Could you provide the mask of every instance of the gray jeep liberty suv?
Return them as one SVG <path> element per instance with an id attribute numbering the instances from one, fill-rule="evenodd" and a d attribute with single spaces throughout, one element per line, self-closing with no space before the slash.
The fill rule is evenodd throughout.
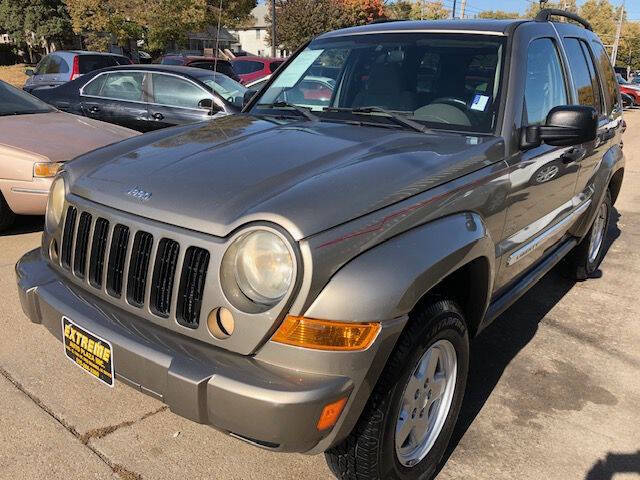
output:
<path id="1" fill-rule="evenodd" d="M 548 16 L 568 13 L 544 10 L 535 20 L 406 22 L 383 23 L 331 32 L 318 37 L 299 50 L 246 105 L 242 114 L 140 136 L 91 152 L 66 165 L 52 187 L 41 248 L 26 254 L 16 266 L 22 308 L 32 322 L 42 324 L 63 343 L 66 357 L 109 386 L 116 378 L 166 403 L 176 414 L 214 427 L 260 447 L 287 452 L 325 453 L 332 471 L 342 479 L 414 479 L 434 476 L 448 443 L 461 406 L 468 371 L 469 341 L 561 260 L 576 280 L 589 278 L 602 260 L 610 214 L 623 180 L 622 107 L 612 67 L 599 39 L 584 20 L 571 16 L 578 23 L 551 23 Z M 305 87 L 305 79 L 321 70 L 336 75 L 330 94 Z"/>

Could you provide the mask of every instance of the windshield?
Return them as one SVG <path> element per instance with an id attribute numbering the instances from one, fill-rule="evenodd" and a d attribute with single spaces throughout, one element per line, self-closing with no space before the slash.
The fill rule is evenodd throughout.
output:
<path id="1" fill-rule="evenodd" d="M 0 115 L 16 115 L 42 113 L 54 111 L 54 109 L 45 103 L 31 95 L 5 83 L 0 80 Z"/>
<path id="2" fill-rule="evenodd" d="M 223 74 L 217 73 L 200 77 L 200 80 L 215 91 L 219 95 L 231 103 L 239 107 L 243 107 L 244 94 L 248 89 L 241 84 Z"/>
<path id="3" fill-rule="evenodd" d="M 285 67 L 253 107 L 252 113 L 267 114 L 277 106 L 285 104 L 310 109 L 322 119 L 355 109 L 354 115 L 368 115 L 367 122 L 372 121 L 372 117 L 386 115 L 366 109 L 373 107 L 398 114 L 432 128 L 485 132 L 493 131 L 496 121 L 500 92 L 500 81 L 505 41 L 504 37 L 469 34 L 427 34 L 422 33 L 386 33 L 346 36 L 314 41 Z"/>

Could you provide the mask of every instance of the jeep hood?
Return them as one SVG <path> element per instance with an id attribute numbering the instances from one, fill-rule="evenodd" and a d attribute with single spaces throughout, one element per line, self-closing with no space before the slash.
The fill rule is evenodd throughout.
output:
<path id="1" fill-rule="evenodd" d="M 222 237 L 245 223 L 262 220 L 278 223 L 299 239 L 335 226 L 501 160 L 504 155 L 504 141 L 496 137 L 441 132 L 425 134 L 399 129 L 359 126 L 346 123 L 266 120 L 244 115 L 234 115 L 197 125 L 148 134 L 90 154 L 68 165 L 72 192 L 89 200 L 151 219 Z"/>

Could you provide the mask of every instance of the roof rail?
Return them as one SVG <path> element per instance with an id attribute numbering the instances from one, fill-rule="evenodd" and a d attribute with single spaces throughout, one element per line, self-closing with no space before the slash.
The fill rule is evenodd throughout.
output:
<path id="1" fill-rule="evenodd" d="M 584 26 L 588 31 L 593 31 L 591 24 L 586 20 L 578 15 L 564 10 L 558 9 L 542 9 L 535 18 L 535 22 L 546 22 L 550 21 L 550 16 L 559 16 L 568 18 L 577 22 Z"/>

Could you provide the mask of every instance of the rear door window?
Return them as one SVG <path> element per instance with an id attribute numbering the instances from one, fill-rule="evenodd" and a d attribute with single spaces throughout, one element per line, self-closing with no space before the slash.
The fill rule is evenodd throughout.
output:
<path id="1" fill-rule="evenodd" d="M 233 68 L 237 74 L 241 74 L 241 75 L 253 73 L 263 70 L 264 64 L 260 62 L 252 61 L 238 61 L 233 63 Z"/>
<path id="2" fill-rule="evenodd" d="M 144 74 L 139 72 L 116 72 L 105 75 L 106 79 L 101 88 L 100 96 L 102 97 L 126 101 L 142 101 L 143 84 Z"/>
<path id="3" fill-rule="evenodd" d="M 102 74 L 96 77 L 83 87 L 82 94 L 86 96 L 94 96 L 98 97 L 101 96 L 102 90 L 102 86 L 103 88 L 108 75 Z"/>
<path id="4" fill-rule="evenodd" d="M 69 67 L 64 59 L 56 55 L 50 55 L 50 57 L 45 73 L 50 74 L 58 74 L 69 73 Z"/>
<path id="5" fill-rule="evenodd" d="M 527 125 L 541 125 L 545 123 L 548 114 L 553 107 L 568 104 L 565 79 L 558 51 L 553 41 L 548 38 L 541 38 L 533 41 L 529 46 L 527 57 L 527 71 L 525 91 L 525 112 Z"/>
<path id="6" fill-rule="evenodd" d="M 46 71 L 50 62 L 51 58 L 51 55 L 47 55 L 39 62 L 35 70 L 35 75 L 42 75 L 47 73 Z"/>
<path id="7" fill-rule="evenodd" d="M 79 55 L 79 70 L 80 74 L 86 74 L 96 70 L 104 68 L 118 65 L 112 56 L 104 55 Z"/>
<path id="8" fill-rule="evenodd" d="M 609 114 L 620 108 L 618 100 L 618 87 L 614 70 L 612 66 L 609 58 L 602 44 L 593 41 L 591 45 L 593 50 L 600 77 L 602 81 L 605 98 L 607 105 L 607 113 Z"/>
<path id="9" fill-rule="evenodd" d="M 593 72 L 592 68 L 590 68 L 591 58 L 589 53 L 584 50 L 582 42 L 575 38 L 566 38 L 563 40 L 569 62 L 569 66 L 571 70 L 574 86 L 578 96 L 577 100 L 579 105 L 588 106 L 592 106 L 600 113 L 602 112 L 599 91 L 599 86 Z"/>
<path id="10" fill-rule="evenodd" d="M 171 75 L 158 74 L 153 73 L 153 89 L 154 103 L 165 106 L 169 106 L 195 109 L 201 107 L 198 107 L 199 102 L 206 98 L 212 97 L 204 90 L 188 80 Z"/>
<path id="11" fill-rule="evenodd" d="M 282 61 L 273 61 L 275 62 L 271 62 L 269 67 L 271 72 L 275 72 L 275 70 L 284 62 Z"/>

